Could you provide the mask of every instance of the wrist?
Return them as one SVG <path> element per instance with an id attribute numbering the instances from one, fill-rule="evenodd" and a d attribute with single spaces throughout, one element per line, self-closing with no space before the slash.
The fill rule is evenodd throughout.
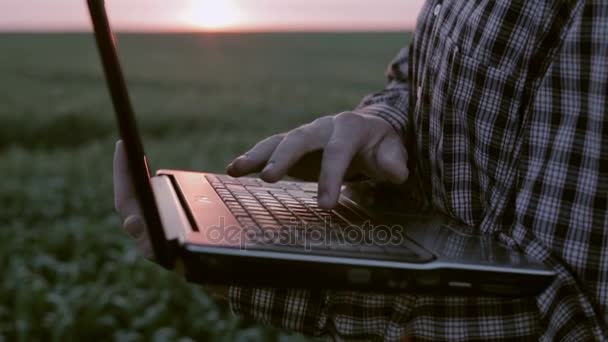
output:
<path id="1" fill-rule="evenodd" d="M 370 115 L 381 118 L 391 126 L 396 132 L 396 133 L 404 138 L 407 125 L 407 114 L 400 111 L 389 105 L 382 103 L 377 103 L 357 108 L 352 112 L 363 114 Z"/>

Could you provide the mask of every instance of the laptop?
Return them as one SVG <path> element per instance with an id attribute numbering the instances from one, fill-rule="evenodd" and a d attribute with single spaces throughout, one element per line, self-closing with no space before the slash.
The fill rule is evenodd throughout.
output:
<path id="1" fill-rule="evenodd" d="M 436 212 L 420 212 L 414 209 L 391 208 L 392 199 L 385 200 L 385 205 L 365 205 L 375 192 L 345 191 L 341 194 L 338 206 L 329 211 L 317 207 L 317 187 L 315 183 L 284 181 L 272 184 L 264 182 L 257 178 L 232 178 L 226 175 L 166 169 L 151 174 L 117 54 L 115 38 L 109 24 L 103 0 L 88 0 L 96 40 L 115 111 L 119 132 L 125 146 L 133 184 L 143 210 L 156 262 L 169 270 L 182 272 L 190 282 L 205 284 L 217 284 L 282 288 L 324 288 L 390 292 L 429 293 L 456 295 L 522 296 L 538 294 L 551 282 L 555 275 L 551 269 L 519 252 L 508 249 L 493 238 L 467 233 L 467 229 Z"/>

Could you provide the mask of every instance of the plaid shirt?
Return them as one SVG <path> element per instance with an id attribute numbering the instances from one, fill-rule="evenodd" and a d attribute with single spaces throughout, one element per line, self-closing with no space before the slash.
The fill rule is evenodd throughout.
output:
<path id="1" fill-rule="evenodd" d="M 607 340 L 608 278 L 608 19 L 608 0 L 573 1 L 527 0 L 429 0 L 421 12 L 412 44 L 401 52 L 389 68 L 389 84 L 383 91 L 366 97 L 356 111 L 380 115 L 403 135 L 415 163 L 416 180 L 433 206 L 483 234 L 487 234 L 553 267 L 559 275 L 550 287 L 537 297 L 510 299 L 485 297 L 425 296 L 411 294 L 393 295 L 332 291 L 250 289 L 235 287 L 230 288 L 230 301 L 233 312 L 259 321 L 316 336 L 347 340 L 399 340 L 406 336 L 424 340 L 500 340 L 517 338 L 572 341 Z"/>

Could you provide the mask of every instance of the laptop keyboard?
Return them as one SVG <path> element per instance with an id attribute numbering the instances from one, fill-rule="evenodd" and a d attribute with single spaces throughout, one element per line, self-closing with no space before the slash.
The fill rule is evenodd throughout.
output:
<path id="1" fill-rule="evenodd" d="M 237 220 L 246 233 L 242 235 L 247 237 L 243 247 L 250 249 L 266 249 L 294 252 L 294 248 L 303 249 L 319 254 L 346 257 L 362 257 L 415 262 L 421 262 L 424 258 L 411 247 L 411 242 L 403 236 L 392 236 L 387 226 L 373 226 L 369 217 L 362 211 L 340 204 L 332 210 L 326 210 L 318 207 L 316 195 L 317 189 L 316 183 L 280 182 L 273 184 L 264 182 L 256 178 L 234 178 L 222 175 L 205 175 L 208 181 Z"/>

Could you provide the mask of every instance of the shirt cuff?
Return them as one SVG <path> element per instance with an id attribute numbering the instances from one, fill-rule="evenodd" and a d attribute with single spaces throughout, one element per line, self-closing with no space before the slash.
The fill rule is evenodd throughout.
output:
<path id="1" fill-rule="evenodd" d="M 325 312 L 328 299 L 325 291 L 319 290 L 251 288 L 235 286 L 231 286 L 229 290 L 229 303 L 231 311 L 238 316 L 258 322 L 305 334 L 311 336 L 321 336 L 325 324 L 327 315 Z"/>
<path id="2" fill-rule="evenodd" d="M 393 107 L 389 105 L 381 103 L 377 103 L 369 105 L 360 107 L 354 110 L 355 113 L 367 114 L 377 116 L 383 119 L 389 123 L 401 137 L 405 137 L 406 130 L 408 118 L 406 113 L 401 112 Z"/>

